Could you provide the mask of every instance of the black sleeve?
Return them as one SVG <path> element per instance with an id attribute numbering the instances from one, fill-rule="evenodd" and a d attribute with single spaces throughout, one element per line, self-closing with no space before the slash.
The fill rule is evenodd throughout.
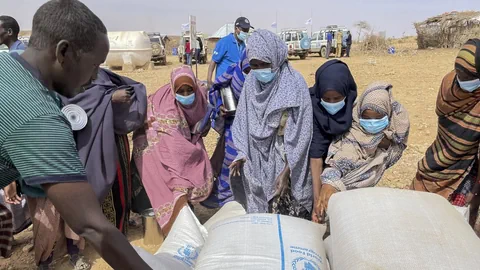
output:
<path id="1" fill-rule="evenodd" d="M 324 134 L 319 127 L 319 124 L 315 118 L 313 120 L 313 133 L 312 140 L 310 148 L 309 153 L 310 158 L 323 158 L 327 155 L 329 146 L 332 140 L 332 136 L 328 134 Z"/>

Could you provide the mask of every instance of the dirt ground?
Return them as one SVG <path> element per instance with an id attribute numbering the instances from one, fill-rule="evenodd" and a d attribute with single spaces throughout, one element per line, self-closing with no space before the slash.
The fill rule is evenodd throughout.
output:
<path id="1" fill-rule="evenodd" d="M 414 176 L 418 162 L 427 148 L 432 142 L 436 134 L 436 127 L 435 102 L 439 86 L 444 75 L 452 69 L 457 51 L 448 49 L 416 50 L 416 41 L 410 38 L 394 42 L 398 52 L 394 55 L 389 55 L 385 53 L 361 53 L 354 50 L 350 59 L 342 59 L 350 66 L 361 93 L 371 83 L 375 81 L 386 81 L 393 85 L 394 97 L 406 107 L 410 115 L 411 127 L 408 146 L 402 158 L 394 167 L 387 171 L 380 185 L 389 187 L 400 188 L 410 183 Z M 153 70 L 121 73 L 145 84 L 150 94 L 161 86 L 169 82 L 169 75 L 172 68 L 179 65 L 178 58 L 169 57 L 167 66 L 157 67 Z M 25 244 L 31 240 L 31 228 L 15 237 L 21 243 L 14 248 L 13 254 L 10 259 L 0 259 L 0 269 L 33 269 L 33 252 L 24 251 Z M 314 74 L 318 67 L 327 60 L 312 54 L 307 60 L 291 59 L 292 66 L 303 74 L 309 86 L 314 85 Z M 88 246 L 85 253 L 94 263 L 93 269 L 110 269 L 108 265 Z M 132 244 L 142 246 L 142 231 L 139 227 L 130 229 L 129 238 Z M 206 144 L 209 154 L 213 152 L 216 141 L 216 133 L 212 130 L 206 140 Z M 203 209 L 196 208 L 196 212 L 204 222 L 212 213 Z M 200 79 L 205 80 L 208 66 L 202 64 L 198 69 L 198 75 Z M 69 269 L 64 261 L 56 263 L 56 269 Z M 155 252 L 158 247 L 145 247 L 148 251 Z"/>

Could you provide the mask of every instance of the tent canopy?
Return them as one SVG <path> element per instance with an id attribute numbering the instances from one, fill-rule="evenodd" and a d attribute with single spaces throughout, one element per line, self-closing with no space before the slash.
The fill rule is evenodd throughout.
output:
<path id="1" fill-rule="evenodd" d="M 220 39 L 234 32 L 235 26 L 234 28 L 234 23 L 227 23 L 215 32 L 214 34 L 209 37 L 209 39 Z"/>

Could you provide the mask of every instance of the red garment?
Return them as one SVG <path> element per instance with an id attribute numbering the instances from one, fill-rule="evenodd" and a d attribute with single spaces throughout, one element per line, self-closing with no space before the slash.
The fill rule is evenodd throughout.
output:
<path id="1" fill-rule="evenodd" d="M 190 54 L 191 53 L 191 49 L 190 42 L 186 42 L 185 47 L 185 52 L 186 54 Z"/>

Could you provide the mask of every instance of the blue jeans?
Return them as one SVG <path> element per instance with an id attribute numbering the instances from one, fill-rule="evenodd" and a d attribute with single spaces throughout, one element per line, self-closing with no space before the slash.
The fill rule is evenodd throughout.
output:
<path id="1" fill-rule="evenodd" d="M 191 61 L 192 61 L 191 57 L 191 53 L 188 53 L 186 54 L 187 58 L 187 65 L 191 65 Z"/>

